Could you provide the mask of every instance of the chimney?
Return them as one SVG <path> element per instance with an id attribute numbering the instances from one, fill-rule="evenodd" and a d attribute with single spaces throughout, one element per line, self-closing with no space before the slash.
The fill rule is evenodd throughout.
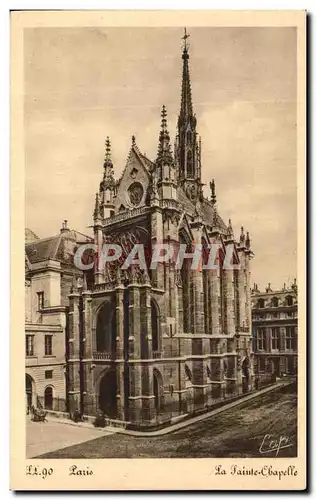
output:
<path id="1" fill-rule="evenodd" d="M 62 228 L 60 229 L 60 233 L 63 233 L 68 232 L 71 230 L 68 227 L 68 221 L 66 220 L 64 220 L 62 224 Z"/>

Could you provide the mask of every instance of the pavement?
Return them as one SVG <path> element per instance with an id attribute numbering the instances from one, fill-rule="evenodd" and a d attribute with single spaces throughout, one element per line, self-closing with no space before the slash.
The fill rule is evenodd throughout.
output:
<path id="1" fill-rule="evenodd" d="M 68 423 L 62 422 L 53 417 L 47 416 L 48 422 L 33 422 L 30 416 L 27 416 L 26 429 L 26 458 L 32 458 L 47 453 L 74 445 L 83 443 L 105 435 L 113 434 L 113 431 L 109 432 L 103 429 L 96 428 L 90 425 L 82 426 L 69 425 Z"/>

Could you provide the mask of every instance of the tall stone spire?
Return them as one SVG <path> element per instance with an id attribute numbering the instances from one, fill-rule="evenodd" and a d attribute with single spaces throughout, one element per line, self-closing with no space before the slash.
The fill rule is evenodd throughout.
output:
<path id="1" fill-rule="evenodd" d="M 189 55 L 188 50 L 189 46 L 187 40 L 190 35 L 188 35 L 185 27 L 185 32 L 182 38 L 184 40 L 184 44 L 182 56 L 183 63 L 182 80 L 181 105 L 180 113 L 179 118 L 184 120 L 192 116 L 193 116 L 192 98 L 191 93 L 191 88 L 189 66 Z"/>
<path id="2" fill-rule="evenodd" d="M 185 30 L 183 38 L 184 42 L 182 56 L 183 65 L 182 70 L 182 77 L 181 100 L 180 110 L 178 120 L 178 129 L 176 141 L 175 159 L 177 167 L 178 177 L 189 197 L 194 201 L 201 194 L 201 169 L 200 160 L 201 156 L 200 152 L 201 148 L 201 144 L 198 140 L 196 129 L 197 121 L 193 109 L 190 77 L 188 43 L 187 41 L 189 36 Z"/>

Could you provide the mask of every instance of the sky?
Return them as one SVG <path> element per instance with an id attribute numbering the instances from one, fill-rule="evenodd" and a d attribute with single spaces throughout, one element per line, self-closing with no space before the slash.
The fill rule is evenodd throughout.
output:
<path id="1" fill-rule="evenodd" d="M 58 234 L 63 220 L 67 218 L 70 228 L 90 234 L 95 195 L 102 177 L 105 137 L 110 136 L 116 177 L 120 176 L 126 162 L 133 133 L 140 150 L 154 161 L 157 153 L 161 106 L 165 103 L 168 113 L 168 127 L 173 145 L 180 103 L 182 64 L 181 55 L 183 30 L 178 28 L 29 28 L 24 30 L 24 89 L 26 208 L 26 225 L 41 238 Z M 202 178 L 205 195 L 209 195 L 209 181 L 215 179 L 219 214 L 227 222 L 231 218 L 235 236 L 239 236 L 241 224 L 250 234 L 254 254 L 251 281 L 258 283 L 262 291 L 269 281 L 274 290 L 296 277 L 297 258 L 296 105 L 296 28 L 190 28 L 190 70 L 193 105 L 197 120 L 197 130 L 202 140 Z"/>

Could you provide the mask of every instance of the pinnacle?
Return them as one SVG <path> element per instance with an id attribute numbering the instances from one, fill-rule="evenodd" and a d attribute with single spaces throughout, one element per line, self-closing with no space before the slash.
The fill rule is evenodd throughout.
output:
<path id="1" fill-rule="evenodd" d="M 112 178 L 114 174 L 113 167 L 113 163 L 111 157 L 111 143 L 109 138 L 107 135 L 105 142 L 105 150 L 104 169 L 104 178 Z"/>
<path id="2" fill-rule="evenodd" d="M 211 197 L 211 201 L 214 206 L 216 202 L 215 182 L 213 178 L 211 182 L 210 181 Z"/>
<path id="3" fill-rule="evenodd" d="M 110 160 L 111 154 L 111 145 L 109 137 L 107 136 L 105 143 L 106 148 L 106 152 L 105 157 L 107 160 Z"/>
<path id="4" fill-rule="evenodd" d="M 173 160 L 171 153 L 170 142 L 170 136 L 167 127 L 167 113 L 166 106 L 163 104 L 161 114 L 161 128 L 159 136 L 158 152 L 157 159 L 158 162 L 163 162 L 167 164 L 172 164 Z"/>

